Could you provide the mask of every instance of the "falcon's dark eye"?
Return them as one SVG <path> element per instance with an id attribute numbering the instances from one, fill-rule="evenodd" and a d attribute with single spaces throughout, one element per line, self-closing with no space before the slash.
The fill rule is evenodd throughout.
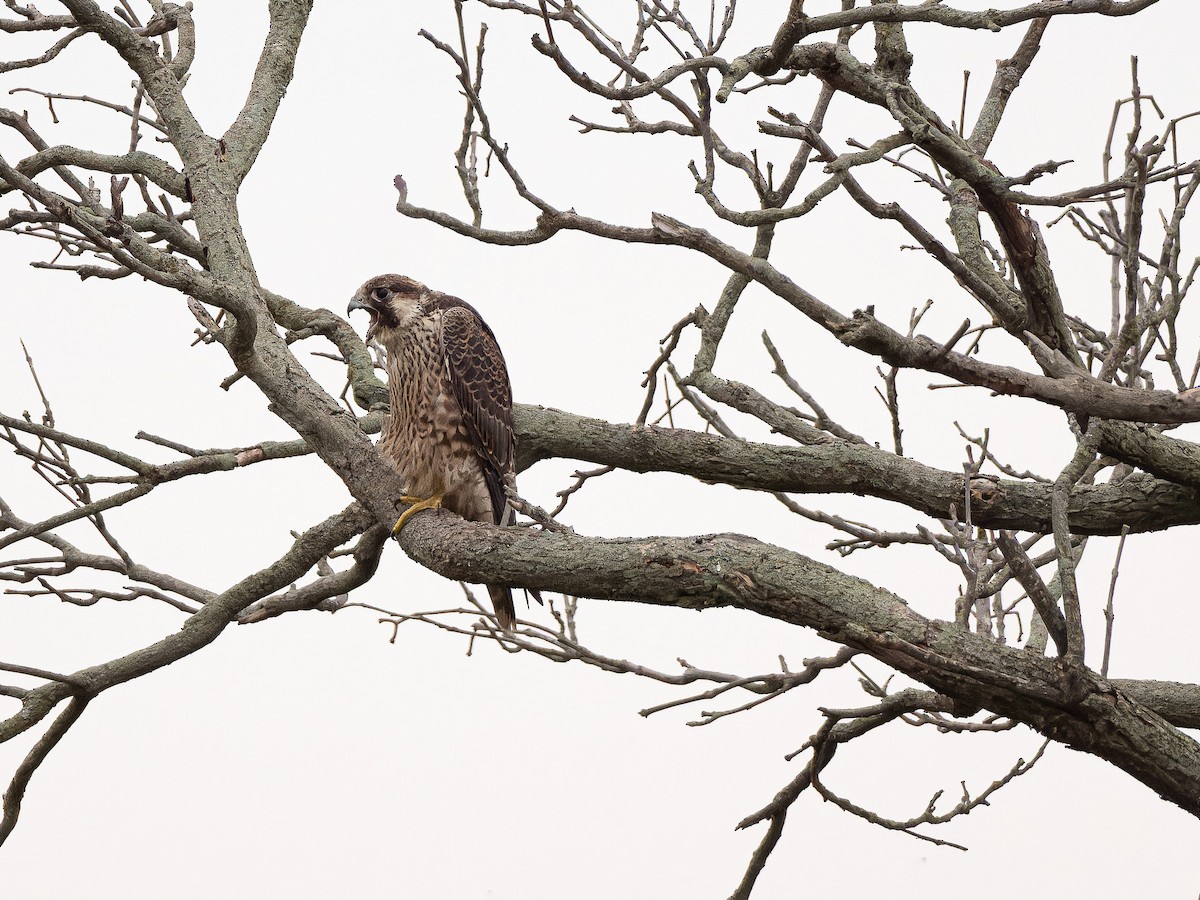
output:
<path id="1" fill-rule="evenodd" d="M 389 294 L 389 290 L 384 287 L 378 287 L 371 292 L 374 298 L 381 301 L 386 300 Z"/>

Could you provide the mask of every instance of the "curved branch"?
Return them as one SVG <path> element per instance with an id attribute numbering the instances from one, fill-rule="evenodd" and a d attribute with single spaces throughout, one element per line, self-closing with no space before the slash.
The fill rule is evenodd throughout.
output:
<path id="1" fill-rule="evenodd" d="M 250 90 L 240 112 L 223 136 L 221 145 L 235 174 L 234 180 L 238 184 L 248 174 L 265 142 L 287 88 L 293 77 L 297 52 L 314 0 L 270 0 L 270 27 L 252 79 Z"/>
<path id="2" fill-rule="evenodd" d="M 714 69 L 724 75 L 728 68 L 727 61 L 717 57 L 701 57 L 689 59 L 665 69 L 658 75 L 652 78 L 627 66 L 625 70 L 638 76 L 636 82 L 629 87 L 619 88 L 599 82 L 574 67 L 557 44 L 546 42 L 535 34 L 530 38 L 534 49 L 553 60 L 564 74 L 574 83 L 588 92 L 609 100 L 628 101 L 646 97 L 659 93 L 668 85 L 683 75 L 708 69 Z"/>
<path id="3" fill-rule="evenodd" d="M 35 67 L 48 62 L 56 57 L 70 44 L 79 37 L 86 33 L 83 29 L 75 29 L 57 41 L 43 53 L 38 56 L 21 60 L 5 61 L 0 61 L 0 74 L 16 70 Z M 5 30 L 2 23 L 0 23 L 0 30 Z"/>
<path id="4" fill-rule="evenodd" d="M 1000 644 L 947 622 L 925 618 L 894 594 L 801 555 L 739 535 L 603 539 L 468 523 L 444 511 L 416 516 L 400 535 L 401 544 L 410 557 L 450 579 L 520 586 L 575 595 L 697 609 L 730 606 L 817 631 L 822 637 L 864 652 L 967 707 L 974 705 L 1025 723 L 1046 736 L 1109 761 L 1190 813 L 1200 815 L 1200 746 L 1144 706 L 1085 668 L 1062 669 L 1057 662 Z"/>
<path id="5" fill-rule="evenodd" d="M 16 170 L 26 176 L 31 178 L 48 169 L 67 165 L 114 174 L 141 174 L 173 195 L 182 199 L 186 193 L 184 175 L 158 156 L 142 151 L 131 151 L 122 155 L 109 155 L 73 147 L 59 145 L 42 150 L 16 164 Z"/>
<path id="6" fill-rule="evenodd" d="M 1121 16 L 1132 15 L 1155 4 L 1158 0 L 1044 0 L 1020 8 L 1007 10 L 991 9 L 976 11 L 961 10 L 936 2 L 927 2 L 916 5 L 874 4 L 811 17 L 795 11 L 781 26 L 771 46 L 757 48 L 739 59 L 751 71 L 763 77 L 775 75 L 788 61 L 788 55 L 799 42 L 809 35 L 872 23 L 926 22 L 957 28 L 995 31 L 1034 19 L 1063 15 L 1096 14 L 1106 16 Z"/>
<path id="7" fill-rule="evenodd" d="M 768 261 L 734 248 L 709 232 L 657 213 L 652 216 L 652 228 L 615 225 L 570 211 L 542 212 L 536 231 L 502 232 L 479 228 L 442 213 L 414 208 L 402 200 L 396 207 L 402 214 L 426 218 L 483 242 L 514 245 L 542 242 L 561 230 L 574 230 L 628 243 L 664 243 L 695 250 L 766 287 L 847 344 L 875 356 L 893 366 L 936 372 L 966 384 L 984 387 L 996 393 L 1031 398 L 1083 416 L 1172 425 L 1200 421 L 1200 393 L 1134 389 L 1098 380 L 1050 347 L 1039 344 L 1039 335 L 1025 333 L 1035 355 L 1053 375 L 1036 374 L 1010 366 L 994 364 L 954 351 L 922 335 L 908 337 L 887 326 L 868 313 L 859 311 L 849 318 L 806 291 Z"/>
<path id="8" fill-rule="evenodd" d="M 0 846 L 13 831 L 19 816 L 24 795 L 33 774 L 70 728 L 82 714 L 88 702 L 87 698 L 73 697 L 63 712 L 58 716 L 21 762 L 3 796 L 3 817 L 0 821 Z"/>
<path id="9" fill-rule="evenodd" d="M 349 569 L 339 572 L 327 572 L 310 584 L 289 590 L 280 596 L 265 598 L 247 608 L 238 618 L 238 624 L 251 624 L 292 611 L 315 609 L 334 611 L 344 605 L 350 591 L 365 584 L 375 573 L 381 555 L 391 530 L 385 525 L 376 525 L 365 532 L 353 553 L 354 563 Z"/>

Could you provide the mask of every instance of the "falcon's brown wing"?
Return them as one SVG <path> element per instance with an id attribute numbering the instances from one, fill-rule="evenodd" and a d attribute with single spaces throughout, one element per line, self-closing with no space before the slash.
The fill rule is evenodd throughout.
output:
<path id="1" fill-rule="evenodd" d="M 466 426 L 481 460 L 483 471 L 492 501 L 496 524 L 504 522 L 506 507 L 503 477 L 514 469 L 514 448 L 511 389 L 504 358 L 492 331 L 473 308 L 457 298 L 443 297 L 436 302 L 443 308 L 442 339 L 448 380 L 461 409 Z"/>

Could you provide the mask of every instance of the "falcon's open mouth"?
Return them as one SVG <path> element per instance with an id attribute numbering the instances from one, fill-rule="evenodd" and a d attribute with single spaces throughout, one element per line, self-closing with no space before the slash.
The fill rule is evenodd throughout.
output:
<path id="1" fill-rule="evenodd" d="M 365 341 L 369 343 L 373 338 L 380 321 L 380 315 L 378 310 L 368 303 L 364 303 L 355 296 L 349 303 L 347 309 L 347 315 L 357 309 L 362 309 L 367 311 L 370 317 L 370 323 L 365 335 Z"/>

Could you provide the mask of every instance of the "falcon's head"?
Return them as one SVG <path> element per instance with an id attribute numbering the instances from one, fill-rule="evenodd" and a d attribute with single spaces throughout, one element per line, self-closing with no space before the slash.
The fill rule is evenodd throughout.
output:
<path id="1" fill-rule="evenodd" d="M 347 308 L 347 314 L 356 309 L 364 309 L 368 311 L 371 321 L 365 337 L 368 342 L 375 338 L 385 342 L 391 331 L 400 327 L 406 320 L 419 311 L 420 300 L 430 293 L 426 286 L 408 277 L 395 274 L 378 275 L 367 281 L 356 291 Z"/>

